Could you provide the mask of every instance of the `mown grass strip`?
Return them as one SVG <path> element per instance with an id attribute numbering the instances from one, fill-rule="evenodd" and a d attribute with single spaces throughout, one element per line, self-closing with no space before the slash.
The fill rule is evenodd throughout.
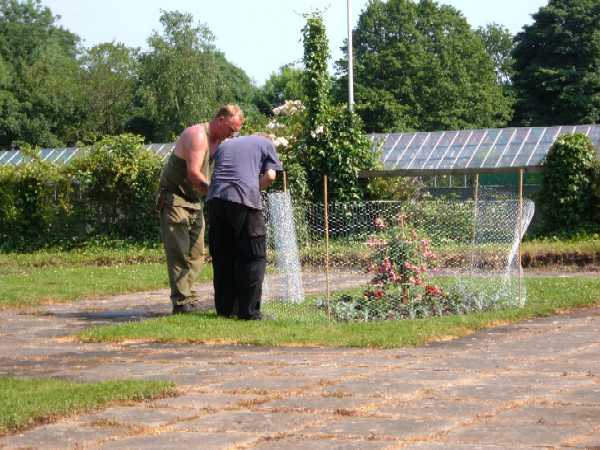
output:
<path id="1" fill-rule="evenodd" d="M 168 287 L 168 280 L 166 264 L 148 264 L 120 265 L 96 267 L 92 266 L 76 267 L 58 267 L 26 270 L 20 273 L 0 274 L 0 308 L 15 307 L 28 307 L 50 302 L 66 302 L 86 298 L 98 297 L 153 290 Z M 212 279 L 212 268 L 210 264 L 206 264 L 203 268 L 199 281 L 207 281 Z"/>
<path id="2" fill-rule="evenodd" d="M 256 322 L 248 322 L 218 318 L 213 314 L 199 314 L 180 316 L 172 316 L 140 322 L 92 328 L 79 333 L 79 338 L 85 342 L 118 342 L 128 340 L 146 340 L 159 342 L 244 344 L 274 346 L 322 346 L 390 348 L 421 345 L 428 342 L 461 337 L 484 328 L 554 314 L 564 310 L 594 305 L 600 302 L 600 278 L 581 277 L 573 278 L 531 278 L 526 280 L 529 298 L 527 307 L 458 316 L 439 317 L 417 320 L 393 321 L 362 323 L 328 323 L 321 321 L 276 320 Z"/>
<path id="3" fill-rule="evenodd" d="M 108 266 L 145 263 L 159 263 L 164 261 L 164 251 L 160 245 L 156 244 L 147 245 L 135 244 L 114 244 L 105 246 L 91 245 L 81 248 L 66 251 L 59 249 L 48 249 L 27 253 L 0 253 L 0 273 L 4 274 L 15 273 L 21 273 L 32 269 L 41 268 L 99 266 Z"/>
<path id="4" fill-rule="evenodd" d="M 114 402 L 138 401 L 176 395 L 175 384 L 168 382 L 128 380 L 123 380 L 94 383 L 78 383 L 54 379 L 22 379 L 11 377 L 0 377 L 0 435 L 15 432 L 38 424 L 50 422 L 60 418 L 104 407 Z"/>

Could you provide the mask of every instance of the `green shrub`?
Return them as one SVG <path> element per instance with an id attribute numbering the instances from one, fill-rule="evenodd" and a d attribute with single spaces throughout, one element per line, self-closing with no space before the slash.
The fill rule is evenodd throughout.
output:
<path id="1" fill-rule="evenodd" d="M 119 238 L 130 238 L 136 240 L 152 238 L 158 236 L 157 220 L 155 209 L 155 201 L 162 164 L 161 159 L 154 153 L 144 148 L 142 138 L 131 134 L 125 134 L 117 137 L 106 137 L 91 147 L 83 157 L 79 158 L 66 168 L 68 174 L 77 193 L 72 199 L 74 212 L 72 223 L 77 229 L 78 235 L 89 236 L 111 236 Z"/>
<path id="2" fill-rule="evenodd" d="M 589 199 L 590 203 L 589 208 L 593 222 L 597 228 L 595 229 L 600 229 L 600 159 L 596 159 L 592 164 L 590 170 L 590 194 Z"/>
<path id="3" fill-rule="evenodd" d="M 596 154 L 589 138 L 582 134 L 562 135 L 553 145 L 544 161 L 544 175 L 540 198 L 544 200 L 539 205 L 543 215 L 545 232 L 554 232 L 562 230 L 574 230 L 585 227 L 592 220 L 589 208 L 592 179 L 591 170 Z"/>
<path id="4" fill-rule="evenodd" d="M 17 167 L 8 166 L 0 168 L 0 203 L 2 207 L 0 211 L 0 236 L 2 249 L 11 249 L 27 250 L 41 246 L 54 239 L 61 231 L 63 221 L 68 211 L 68 201 L 66 197 L 66 189 L 67 182 L 64 176 L 56 166 L 34 158 Z"/>
<path id="5" fill-rule="evenodd" d="M 41 161 L 33 150 L 26 150 L 30 159 L 20 166 L 0 166 L 0 250 L 30 250 L 59 244 L 65 248 L 90 240 L 107 238 L 143 241 L 158 239 L 158 223 L 154 205 L 162 163 L 157 155 L 145 149 L 141 138 L 131 135 L 104 138 L 66 166 L 61 166 Z"/>
<path id="6" fill-rule="evenodd" d="M 306 110 L 306 121 L 298 142 L 297 151 L 301 156 L 314 201 L 321 201 L 323 189 L 322 175 L 328 175 L 330 199 L 340 202 L 365 199 L 368 193 L 368 184 L 359 182 L 358 174 L 361 170 L 374 168 L 378 157 L 371 149 L 371 141 L 364 135 L 362 122 L 356 114 L 350 112 L 344 107 L 330 105 L 330 80 L 327 70 L 327 62 L 329 55 L 328 43 L 321 13 L 313 13 L 307 17 L 307 22 L 303 30 L 305 75 L 304 80 L 304 89 L 307 95 Z"/>

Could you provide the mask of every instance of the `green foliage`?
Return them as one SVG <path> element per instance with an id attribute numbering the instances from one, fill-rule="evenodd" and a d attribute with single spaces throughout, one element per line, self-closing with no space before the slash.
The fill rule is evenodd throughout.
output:
<path id="1" fill-rule="evenodd" d="M 361 199 L 366 195 L 367 186 L 360 184 L 358 178 L 359 172 L 364 169 L 374 168 L 377 156 L 371 149 L 371 143 L 364 134 L 361 120 L 345 108 L 332 106 L 330 102 L 330 81 L 327 70 L 327 61 L 329 57 L 328 43 L 321 13 L 315 13 L 308 16 L 306 25 L 303 29 L 305 74 L 304 79 L 304 91 L 306 95 L 306 119 L 302 133 L 298 141 L 298 151 L 301 156 L 313 197 L 317 201 L 321 201 L 323 190 L 322 175 L 328 176 L 330 198 L 334 201 L 349 201 Z"/>
<path id="2" fill-rule="evenodd" d="M 358 116 L 350 112 L 344 107 L 335 107 L 328 105 L 321 115 L 321 123 L 314 128 L 307 128 L 299 143 L 298 150 L 301 154 L 314 201 L 318 202 L 323 200 L 323 175 L 328 175 L 328 191 L 330 200 L 340 202 L 361 200 L 368 196 L 369 188 L 368 184 L 359 180 L 360 171 L 374 168 L 379 157 L 371 148 L 371 142 L 363 132 L 362 122 Z"/>
<path id="3" fill-rule="evenodd" d="M 86 236 L 101 235 L 139 239 L 156 236 L 157 224 L 155 209 L 155 201 L 162 161 L 156 154 L 143 148 L 143 138 L 127 134 L 116 137 L 106 137 L 91 147 L 84 156 L 75 160 L 66 170 L 76 190 L 72 203 L 73 213 L 71 218 L 80 228 L 77 234 Z"/>
<path id="4" fill-rule="evenodd" d="M 281 107 L 275 109 L 278 117 L 270 122 L 271 129 L 270 130 L 274 135 L 280 137 L 275 139 L 279 156 L 285 170 L 287 186 L 293 198 L 298 201 L 305 201 L 310 192 L 308 184 L 306 171 L 303 162 L 302 156 L 298 151 L 298 138 L 302 131 L 306 118 L 306 112 L 301 108 L 293 105 L 302 105 L 299 101 L 285 102 Z M 283 177 L 279 177 L 272 187 L 275 190 L 283 190 Z"/>
<path id="5" fill-rule="evenodd" d="M 151 51 L 141 57 L 141 71 L 140 76 L 143 87 L 143 100 L 145 115 L 155 123 L 155 132 L 152 137 L 155 142 L 171 142 L 182 129 L 191 124 L 203 121 L 211 117 L 217 109 L 217 102 L 215 94 L 217 89 L 217 70 L 213 46 L 214 37 L 206 25 L 194 25 L 192 15 L 178 12 L 163 11 L 160 20 L 163 27 L 163 35 L 155 31 L 147 41 Z"/>
<path id="6" fill-rule="evenodd" d="M 306 97 L 304 93 L 303 71 L 304 70 L 288 64 L 281 67 L 277 73 L 273 73 L 262 88 L 257 91 L 255 102 L 260 110 L 263 114 L 270 115 L 273 108 L 277 107 L 285 103 L 286 100 L 301 100 L 304 104 L 306 101 Z"/>
<path id="7" fill-rule="evenodd" d="M 254 88 L 249 78 L 242 70 L 228 62 L 223 55 L 214 48 L 214 35 L 205 24 L 194 25 L 192 15 L 175 11 L 169 12 L 163 11 L 160 20 L 163 27 L 162 35 L 155 31 L 148 40 L 150 52 L 140 57 L 141 69 L 140 77 L 142 86 L 140 102 L 143 106 L 144 118 L 152 120 L 151 139 L 155 142 L 171 142 L 186 127 L 193 123 L 205 121 L 211 118 L 221 104 L 237 102 L 249 109 L 254 95 Z"/>
<path id="8" fill-rule="evenodd" d="M 515 61 L 514 85 L 518 98 L 516 121 L 524 125 L 540 125 L 597 123 L 600 119 L 600 3 L 595 0 L 551 0 L 533 16 L 534 23 L 526 26 L 515 38 L 516 45 L 513 54 Z"/>
<path id="9" fill-rule="evenodd" d="M 480 27 L 475 31 L 483 41 L 486 51 L 494 63 L 498 84 L 503 85 L 510 85 L 513 73 L 513 67 L 514 61 L 512 57 L 512 51 L 514 47 L 513 40 L 513 36 L 507 27 L 494 23 L 490 23 L 484 27 Z"/>
<path id="10" fill-rule="evenodd" d="M 138 71 L 137 50 L 131 49 L 120 43 L 104 43 L 93 47 L 85 52 L 83 59 L 84 72 L 83 77 L 86 93 L 87 116 L 86 121 L 82 126 L 89 134 L 110 135 L 116 135 L 124 132 L 128 120 L 134 113 L 134 101 L 138 82 L 137 77 Z"/>
<path id="11" fill-rule="evenodd" d="M 306 23 L 302 31 L 303 37 L 305 74 L 303 79 L 306 98 L 307 119 L 306 126 L 308 130 L 314 130 L 322 124 L 329 105 L 330 80 L 328 74 L 329 46 L 321 13 L 316 12 L 306 17 Z"/>
<path id="12" fill-rule="evenodd" d="M 61 243 L 65 245 L 78 243 L 97 236 L 142 240 L 155 239 L 158 235 L 157 222 L 154 204 L 162 162 L 157 155 L 143 148 L 141 138 L 129 134 L 116 137 L 106 137 L 92 147 L 81 157 L 74 160 L 66 166 L 59 166 L 40 161 L 32 150 L 27 152 L 32 156 L 29 161 L 19 166 L 0 166 L 0 197 L 3 206 L 0 210 L 0 248 L 24 250 Z"/>
<path id="13" fill-rule="evenodd" d="M 84 106 L 80 76 L 81 71 L 77 58 L 79 37 L 57 26 L 50 10 L 42 5 L 39 0 L 0 0 L 0 147 L 7 147 L 14 141 L 22 141 L 34 145 L 59 146 L 65 142 L 72 142 L 79 138 L 79 130 L 74 124 L 79 123 Z"/>
<path id="14" fill-rule="evenodd" d="M 65 180 L 56 166 L 34 159 L 18 167 L 0 167 L 0 201 L 2 205 L 0 209 L 0 247 L 24 249 L 34 247 L 61 230 L 62 220 L 67 212 L 67 204 L 64 194 Z"/>
<path id="15" fill-rule="evenodd" d="M 355 78 L 356 106 L 369 132 L 382 131 L 458 129 L 480 127 L 502 127 L 512 116 L 511 102 L 497 81 L 494 65 L 480 38 L 471 28 L 463 16 L 453 7 L 426 0 L 415 3 L 409 0 L 371 0 L 361 14 L 353 36 L 355 59 Z M 346 84 L 347 61 L 341 61 L 338 65 L 341 86 Z M 339 91 L 346 93 L 344 86 Z"/>
<path id="16" fill-rule="evenodd" d="M 540 198 L 544 200 L 539 202 L 543 215 L 546 230 L 550 232 L 565 229 L 573 230 L 583 226 L 590 216 L 588 208 L 590 191 L 592 180 L 590 173 L 596 154 L 589 138 L 581 134 L 561 136 L 551 148 L 544 161 L 544 176 Z"/>
<path id="17" fill-rule="evenodd" d="M 596 226 L 596 228 L 600 230 L 600 159 L 596 158 L 593 162 L 590 169 L 590 198 L 589 196 L 590 204 L 590 210 L 592 221 Z"/>
<path id="18" fill-rule="evenodd" d="M 370 179 L 368 191 L 368 200 L 408 201 L 417 197 L 423 187 L 422 183 L 419 178 L 399 177 L 378 177 Z"/>

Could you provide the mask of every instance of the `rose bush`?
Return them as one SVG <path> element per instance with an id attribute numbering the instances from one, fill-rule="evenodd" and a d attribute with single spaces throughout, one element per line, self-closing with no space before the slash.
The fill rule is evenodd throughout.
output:
<path id="1" fill-rule="evenodd" d="M 379 230 L 376 234 L 369 237 L 365 243 L 372 251 L 372 263 L 368 270 L 373 276 L 368 286 L 360 296 L 344 295 L 334 299 L 330 304 L 333 316 L 338 320 L 359 320 L 363 321 L 408 319 L 421 318 L 438 315 L 461 313 L 462 309 L 457 297 L 430 281 L 430 270 L 435 267 L 438 256 L 433 250 L 429 239 L 421 232 L 405 223 L 404 217 L 400 216 L 396 225 L 387 226 L 382 218 L 376 217 L 373 222 L 374 229 Z M 318 304 L 327 309 L 327 303 L 322 300 Z"/>

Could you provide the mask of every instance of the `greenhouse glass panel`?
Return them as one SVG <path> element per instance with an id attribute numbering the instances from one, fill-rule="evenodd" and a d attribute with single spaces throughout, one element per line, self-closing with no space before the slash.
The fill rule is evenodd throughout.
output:
<path id="1" fill-rule="evenodd" d="M 469 168 L 482 168 L 488 154 L 492 151 L 500 137 L 503 130 L 495 129 L 488 129 L 485 137 L 483 141 L 471 156 L 471 158 L 466 167 Z"/>
<path id="2" fill-rule="evenodd" d="M 523 150 L 532 132 L 533 128 L 517 128 L 512 138 L 512 139 L 496 162 L 495 167 L 512 167 L 517 157 Z"/>
<path id="3" fill-rule="evenodd" d="M 508 147 L 512 142 L 516 135 L 517 129 L 515 128 L 510 128 L 501 130 L 500 134 L 496 141 L 490 149 L 486 155 L 480 167 L 491 168 L 496 167 L 499 160 L 502 155 L 506 152 Z"/>

